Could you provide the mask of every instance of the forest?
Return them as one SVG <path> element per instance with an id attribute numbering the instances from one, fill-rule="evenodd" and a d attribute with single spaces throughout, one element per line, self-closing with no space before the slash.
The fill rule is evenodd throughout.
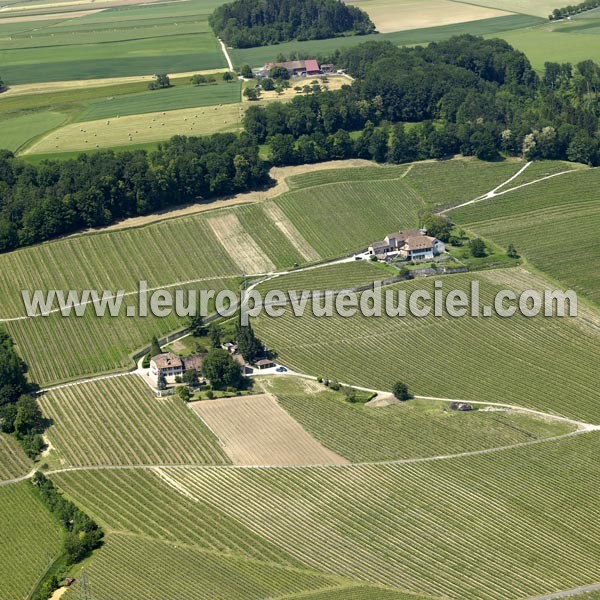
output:
<path id="1" fill-rule="evenodd" d="M 356 157 L 372 159 L 381 162 L 404 162 L 429 158 L 443 158 L 458 153 L 493 161 L 504 155 L 523 156 L 528 159 L 565 159 L 595 165 L 600 163 L 598 131 L 600 79 L 600 67 L 590 60 L 575 64 L 546 63 L 544 77 L 538 77 L 525 55 L 501 40 L 485 40 L 467 35 L 423 47 L 399 48 L 388 42 L 370 42 L 338 52 L 329 59 L 357 79 L 354 83 L 339 90 L 295 97 L 291 102 L 250 107 L 245 116 L 245 130 L 259 141 L 271 145 L 273 163 L 278 165 Z M 361 130 L 358 138 L 349 134 Z"/>
<path id="2" fill-rule="evenodd" d="M 274 44 L 295 40 L 309 40 L 330 38 L 342 35 L 361 35 L 375 32 L 375 27 L 367 14 L 357 7 L 349 6 L 338 0 L 309 0 L 299 3 L 295 0 L 235 0 L 216 9 L 208 20 L 216 35 L 225 41 L 227 45 L 237 48 L 244 48 Z"/>
<path id="3" fill-rule="evenodd" d="M 150 213 L 169 206 L 201 201 L 260 187 L 268 181 L 268 166 L 259 158 L 256 140 L 246 134 L 239 135 L 230 133 L 194 138 L 175 136 L 150 154 L 142 150 L 117 153 L 106 151 L 90 154 L 81 154 L 75 159 L 64 161 L 44 161 L 38 166 L 29 164 L 6 151 L 0 152 L 0 252 L 49 240 L 81 229 L 105 226 L 121 219 Z"/>

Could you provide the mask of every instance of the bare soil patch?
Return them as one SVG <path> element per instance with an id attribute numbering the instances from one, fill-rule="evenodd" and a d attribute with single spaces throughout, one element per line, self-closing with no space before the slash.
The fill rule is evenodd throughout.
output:
<path id="1" fill-rule="evenodd" d="M 260 465 L 265 466 L 344 464 L 348 461 L 324 447 L 305 431 L 277 402 L 276 398 L 268 393 L 259 395 L 197 402 L 190 405 L 201 417 L 221 440 L 224 450 L 235 465 Z"/>

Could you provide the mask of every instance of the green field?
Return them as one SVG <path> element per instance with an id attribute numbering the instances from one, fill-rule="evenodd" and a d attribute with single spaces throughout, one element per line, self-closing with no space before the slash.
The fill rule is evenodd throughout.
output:
<path id="1" fill-rule="evenodd" d="M 45 133 L 50 130 L 59 126 L 66 120 L 66 115 L 59 112 L 44 111 L 40 112 L 29 113 L 24 115 L 6 119 L 2 121 L 3 128 L 2 137 L 0 144 L 3 149 L 7 149 L 12 151 L 16 151 L 21 147 L 29 142 L 34 138 Z"/>
<path id="2" fill-rule="evenodd" d="M 0 58 L 3 79 L 9 84 L 70 80 L 149 74 L 160 72 L 174 73 L 227 67 L 216 39 L 208 27 L 207 17 L 218 3 L 199 0 L 189 0 L 181 3 L 150 4 L 143 6 L 123 6 L 73 19 L 66 19 L 59 22 L 41 21 L 21 24 L 23 31 L 15 32 L 11 26 L 10 36 L 0 39 Z"/>
<path id="3" fill-rule="evenodd" d="M 597 454 L 600 448 L 600 433 L 590 433 L 567 439 L 484 455 L 408 464 L 324 468 L 208 470 L 165 469 L 169 477 L 175 479 L 185 493 L 216 506 L 260 535 L 287 550 L 313 569 L 444 597 L 479 600 L 501 600 L 530 597 L 592 583 L 600 579 L 599 521 L 591 516 L 596 515 L 600 489 L 589 484 L 600 476 Z"/>
<path id="4" fill-rule="evenodd" d="M 563 285 L 600 304 L 600 242 L 598 236 L 600 229 L 600 170 L 586 170 L 565 175 L 534 184 L 496 198 L 456 210 L 449 213 L 457 222 L 504 247 L 511 243 L 536 267 Z M 581 241 L 565 245 L 565 241 L 575 237 Z"/>
<path id="5" fill-rule="evenodd" d="M 3 566 L 0 572 L 0 597 L 4 600 L 22 600 L 27 597 L 61 550 L 62 529 L 58 521 L 54 519 L 42 503 L 30 482 L 26 481 L 16 484 L 0 486 L 0 551 Z"/>
<path id="6" fill-rule="evenodd" d="M 515 315 L 510 320 L 494 316 L 487 318 L 451 318 L 447 316 L 366 318 L 361 316 L 316 318 L 308 308 L 302 318 L 295 318 L 290 310 L 281 318 L 258 317 L 255 323 L 256 331 L 269 347 L 277 349 L 280 361 L 292 370 L 317 376 L 335 377 L 345 383 L 389 391 L 397 380 L 404 381 L 413 393 L 419 395 L 516 404 L 558 414 L 600 423 L 600 406 L 596 391 L 600 382 L 600 374 L 594 366 L 598 359 L 600 350 L 595 326 L 583 320 L 538 317 L 530 318 Z M 481 282 L 481 305 L 493 305 L 493 295 L 501 289 L 528 289 L 546 289 L 543 282 L 532 280 L 520 269 L 445 276 L 441 279 L 444 291 L 458 289 L 469 293 L 472 279 Z M 398 284 L 392 289 L 427 290 L 433 296 L 433 279 L 421 279 Z"/>
<path id="7" fill-rule="evenodd" d="M 28 473 L 32 467 L 32 463 L 27 457 L 15 438 L 2 432 L 0 435 L 0 481 L 14 478 L 22 476 Z"/>
<path id="8" fill-rule="evenodd" d="M 59 467 L 81 466 L 148 464 L 216 464 L 228 462 L 216 439 L 197 416 L 177 397 L 157 398 L 146 383 L 136 375 L 103 380 L 48 392 L 40 397 L 40 405 L 45 416 L 54 422 L 47 432 L 53 449 L 47 461 Z"/>
<path id="9" fill-rule="evenodd" d="M 201 86 L 181 85 L 173 89 L 167 89 L 151 91 L 99 101 L 91 102 L 89 108 L 77 120 L 82 121 L 89 121 L 113 117 L 179 109 L 214 105 L 238 103 L 241 101 L 241 82 L 235 82 Z"/>
<path id="10" fill-rule="evenodd" d="M 349 47 L 369 41 L 389 41 L 397 45 L 412 45 L 444 40 L 456 35 L 466 34 L 479 35 L 493 35 L 497 37 L 498 33 L 532 26 L 543 22 L 540 18 L 515 14 L 476 21 L 442 26 L 390 33 L 306 41 L 281 43 L 275 46 L 269 46 L 244 49 L 235 49 L 229 52 L 235 67 L 245 64 L 257 67 L 274 60 L 278 54 L 291 55 L 297 52 L 303 55 L 310 54 L 325 56 L 329 55 L 339 48 Z"/>
<path id="11" fill-rule="evenodd" d="M 318 391 L 312 387 L 307 391 L 301 379 L 275 377 L 261 383 L 267 391 L 275 395 L 282 407 L 322 444 L 352 462 L 368 462 L 451 454 L 532 441 L 563 434 L 573 430 L 572 426 L 563 423 L 533 418 L 524 414 L 497 412 L 476 411 L 463 413 L 449 410 L 449 404 L 418 400 L 413 400 L 400 405 L 374 407 L 349 403 L 342 393 L 323 388 Z"/>

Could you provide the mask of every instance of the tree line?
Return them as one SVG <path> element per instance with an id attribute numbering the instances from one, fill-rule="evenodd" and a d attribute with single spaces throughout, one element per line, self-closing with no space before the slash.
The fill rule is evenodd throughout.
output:
<path id="1" fill-rule="evenodd" d="M 575 5 L 571 5 L 561 8 L 556 8 L 549 16 L 549 20 L 559 20 L 584 12 L 600 7 L 600 0 L 584 0 L 584 1 Z"/>
<path id="2" fill-rule="evenodd" d="M 337 52 L 330 59 L 357 79 L 340 90 L 296 97 L 291 102 L 249 107 L 244 118 L 245 130 L 261 143 L 271 144 L 273 164 L 289 164 L 355 157 L 370 158 L 380 162 L 402 162 L 427 158 L 442 158 L 458 152 L 488 160 L 498 159 L 501 153 L 533 159 L 564 159 L 596 165 L 600 163 L 598 134 L 600 67 L 592 61 L 584 61 L 576 65 L 547 63 L 544 76 L 540 79 L 523 53 L 515 50 L 503 40 L 486 40 L 466 35 L 424 47 L 398 48 L 388 42 L 370 42 Z M 361 131 L 357 138 L 349 133 Z"/>
<path id="3" fill-rule="evenodd" d="M 106 226 L 118 220 L 150 213 L 173 205 L 207 200 L 213 197 L 228 195 L 262 186 L 268 181 L 268 165 L 259 158 L 257 141 L 246 134 L 227 133 L 195 138 L 177 136 L 159 146 L 157 151 L 149 153 L 143 150 L 121 152 L 103 151 L 91 154 L 80 154 L 77 158 L 64 161 L 43 161 L 39 166 L 31 165 L 7 151 L 0 151 L 0 253 L 45 241 L 86 228 Z"/>
<path id="4" fill-rule="evenodd" d="M 309 40 L 330 38 L 346 34 L 366 34 L 375 32 L 375 26 L 367 14 L 357 7 L 349 6 L 338 0 L 304 0 L 300 3 L 296 0 L 238 0 L 217 7 L 210 17 L 209 22 L 216 35 L 222 39 L 231 47 L 244 48 L 274 44 L 295 40 Z"/>

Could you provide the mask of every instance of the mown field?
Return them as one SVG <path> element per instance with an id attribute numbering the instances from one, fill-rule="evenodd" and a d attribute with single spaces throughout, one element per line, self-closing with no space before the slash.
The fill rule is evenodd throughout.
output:
<path id="1" fill-rule="evenodd" d="M 28 597 L 41 577 L 60 551 L 62 542 L 62 528 L 42 503 L 30 482 L 25 481 L 20 483 L 0 486 L 0 551 L 3 566 L 0 572 L 0 597 L 4 600 L 22 600 Z"/>
<path id="2" fill-rule="evenodd" d="M 554 279 L 596 303 L 600 304 L 600 243 L 598 235 L 600 228 L 600 170 L 586 170 L 580 172 L 564 175 L 531 185 L 488 201 L 465 207 L 449 213 L 455 221 L 484 237 L 488 238 L 505 247 L 511 242 L 536 267 Z"/>
<path id="3" fill-rule="evenodd" d="M 67 117 L 67 115 L 59 112 L 51 111 L 45 111 L 9 118 L 2 121 L 3 129 L 2 139 L 0 143 L 2 149 L 6 149 L 14 152 L 29 142 L 34 138 L 61 125 Z"/>
<path id="4" fill-rule="evenodd" d="M 533 441 L 574 431 L 572 426 L 515 413 L 476 411 L 465 413 L 451 411 L 448 403 L 434 403 L 430 401 L 414 400 L 398 405 L 375 407 L 349 403 L 342 393 L 332 391 L 316 384 L 289 377 L 275 377 L 261 383 L 267 391 L 275 395 L 282 407 L 322 444 L 354 463 L 452 454 Z"/>
<path id="5" fill-rule="evenodd" d="M 2 433 L 0 436 L 0 481 L 11 479 L 25 475 L 30 471 L 33 465 L 31 461 L 27 457 L 15 438 L 12 436 Z"/>
<path id="6" fill-rule="evenodd" d="M 164 472 L 183 487 L 182 492 L 213 504 L 260 535 L 283 548 L 313 568 L 348 577 L 392 585 L 441 597 L 486 600 L 527 597 L 593 583 L 600 578 L 600 549 L 597 544 L 599 487 L 588 485 L 599 477 L 597 457 L 600 441 L 599 433 L 587 433 L 568 439 L 484 455 L 409 464 L 291 469 L 204 470 L 168 469 Z"/>
<path id="7" fill-rule="evenodd" d="M 3 78 L 9 85 L 45 81 L 81 80 L 100 77 L 110 77 L 168 72 L 173 73 L 227 67 L 216 39 L 208 27 L 207 17 L 218 3 L 198 0 L 188 0 L 178 3 L 148 4 L 144 6 L 121 6 L 74 19 L 66 19 L 56 22 L 49 20 L 39 21 L 35 26 L 33 21 L 20 32 L 11 31 L 9 36 L 0 39 L 0 58 Z"/>
<path id="8" fill-rule="evenodd" d="M 295 318 L 290 311 L 276 319 L 263 315 L 255 320 L 255 330 L 268 346 L 277 349 L 280 362 L 294 370 L 316 376 L 337 377 L 341 382 L 389 391 L 397 380 L 404 381 L 413 393 L 420 395 L 515 404 L 600 423 L 600 407 L 596 392 L 600 376 L 594 366 L 598 359 L 599 348 L 596 327 L 580 319 L 513 316 L 509 319 L 497 317 L 421 317 L 365 317 L 361 316 L 316 318 L 308 308 L 302 318 Z M 517 270 L 504 272 L 504 280 L 499 282 L 495 271 L 442 277 L 443 290 L 464 290 L 470 297 L 471 281 L 480 280 L 482 306 L 493 305 L 493 296 L 502 289 L 521 289 L 523 272 Z M 434 284 L 432 279 L 421 279 L 392 286 L 392 290 L 427 290 L 433 296 Z M 546 289 L 534 281 L 533 289 Z"/>
<path id="9" fill-rule="evenodd" d="M 40 405 L 45 416 L 54 422 L 47 432 L 53 449 L 48 459 L 57 467 L 112 465 L 150 464 L 217 464 L 229 462 L 214 436 L 196 415 L 177 397 L 157 398 L 143 380 L 136 375 L 132 375 L 93 382 L 48 392 L 39 398 Z"/>
<path id="10" fill-rule="evenodd" d="M 194 279 L 196 288 L 217 290 L 236 285 L 241 274 L 262 273 L 264 268 L 289 269 L 294 265 L 322 258 L 332 258 L 363 248 L 392 231 L 418 225 L 418 213 L 429 203 L 434 204 L 475 198 L 500 184 L 519 169 L 520 163 L 487 164 L 472 160 L 456 160 L 448 162 L 415 164 L 403 179 L 406 167 L 390 169 L 371 168 L 341 169 L 312 175 L 314 187 L 297 189 L 301 178 L 290 181 L 296 188 L 272 201 L 168 220 L 143 227 L 73 237 L 0 256 L 0 319 L 15 318 L 25 315 L 21 292 L 35 282 L 35 290 L 103 290 L 135 292 L 140 281 L 147 281 L 150 288 L 179 284 L 186 290 Z M 6 323 L 38 383 L 46 384 L 130 365 L 129 354 L 147 343 L 153 334 L 163 334 L 178 328 L 183 320 L 173 316 L 160 320 L 156 318 L 97 318 L 87 309 L 84 317 L 64 318 L 57 313 L 44 318 L 13 321 Z M 133 295 L 126 297 L 126 304 L 137 304 L 137 298 Z M 378 179 L 380 173 L 390 177 Z"/>

